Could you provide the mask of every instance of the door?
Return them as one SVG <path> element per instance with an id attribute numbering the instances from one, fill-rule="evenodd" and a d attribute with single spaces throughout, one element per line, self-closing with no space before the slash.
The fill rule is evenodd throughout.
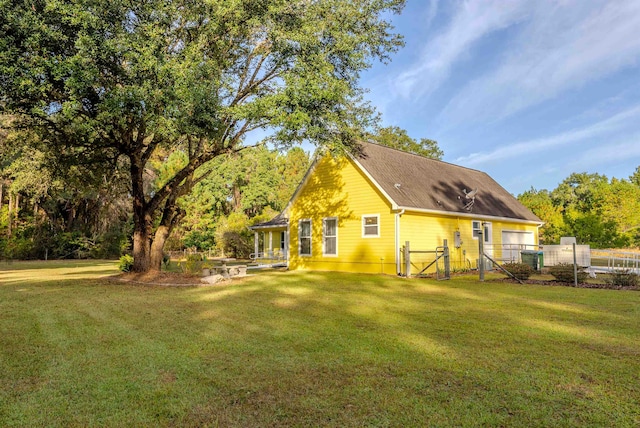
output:
<path id="1" fill-rule="evenodd" d="M 489 222 L 482 222 L 483 228 L 484 250 L 485 254 L 492 258 L 494 257 L 493 239 L 492 234 L 492 224 Z"/>
<path id="2" fill-rule="evenodd" d="M 503 253 L 502 258 L 511 261 L 518 262 L 520 259 L 520 252 L 526 249 L 533 250 L 535 245 L 534 232 L 518 231 L 502 231 L 502 241 Z"/>

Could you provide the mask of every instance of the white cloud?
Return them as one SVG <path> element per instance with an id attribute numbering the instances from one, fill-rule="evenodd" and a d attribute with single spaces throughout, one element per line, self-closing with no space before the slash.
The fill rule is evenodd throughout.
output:
<path id="1" fill-rule="evenodd" d="M 518 157 L 520 158 L 524 155 L 532 153 L 537 153 L 544 149 L 565 146 L 590 139 L 604 136 L 613 133 L 622 129 L 627 125 L 636 125 L 640 119 L 640 105 L 637 105 L 612 116 L 606 119 L 589 126 L 569 131 L 549 137 L 516 143 L 504 147 L 500 147 L 490 152 L 484 153 L 474 153 L 470 155 L 458 158 L 453 162 L 469 166 L 475 166 Z M 637 144 L 638 148 L 633 150 L 633 154 L 640 149 L 640 144 Z M 630 154 L 626 150 L 627 156 Z"/>
<path id="2" fill-rule="evenodd" d="M 525 18 L 527 1 L 506 1 L 496 0 L 494 1 L 467 1 L 458 3 L 451 23 L 445 31 L 426 45 L 419 60 L 408 69 L 399 75 L 395 82 L 395 88 L 405 98 L 425 95 L 434 90 L 448 77 L 452 67 L 464 57 L 475 43 L 486 35 L 498 30 L 508 27 Z M 427 27 L 431 25 L 434 18 L 433 14 L 438 11 L 437 4 L 432 2 L 426 20 Z"/>
<path id="3" fill-rule="evenodd" d="M 438 0 L 430 0 L 429 5 L 427 11 L 425 25 L 424 23 L 425 28 L 429 28 L 430 27 L 438 12 Z"/>
<path id="4" fill-rule="evenodd" d="M 640 133 L 636 133 L 616 140 L 616 142 L 603 145 L 581 152 L 579 156 L 568 165 L 574 170 L 586 170 L 595 167 L 602 167 L 602 165 L 619 163 L 628 161 L 630 159 L 635 158 L 640 160 Z"/>
<path id="5" fill-rule="evenodd" d="M 640 59 L 640 38 L 637 33 L 640 26 L 640 2 L 636 0 L 618 0 L 611 2 L 587 2 L 576 0 L 559 4 L 530 2 L 535 5 L 520 32 L 504 52 L 504 60 L 499 67 L 464 86 L 448 104 L 441 116 L 450 126 L 472 120 L 477 121 L 502 119 L 543 101 L 556 97 L 569 90 L 577 88 L 637 63 Z"/>

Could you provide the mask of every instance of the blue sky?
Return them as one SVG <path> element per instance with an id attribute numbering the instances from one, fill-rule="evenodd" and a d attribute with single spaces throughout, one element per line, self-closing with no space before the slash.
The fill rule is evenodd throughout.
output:
<path id="1" fill-rule="evenodd" d="M 552 190 L 572 172 L 596 172 L 611 177 L 628 178 L 640 164 L 640 0 L 597 1 L 577 0 L 542 1 L 518 0 L 442 0 L 408 0 L 402 15 L 392 17 L 397 32 L 405 37 L 406 46 L 394 55 L 390 64 L 375 63 L 373 68 L 362 75 L 362 86 L 370 90 L 366 98 L 381 112 L 384 126 L 400 126 L 414 138 L 433 138 L 445 152 L 445 161 L 485 171 L 515 196 L 531 188 Z"/>

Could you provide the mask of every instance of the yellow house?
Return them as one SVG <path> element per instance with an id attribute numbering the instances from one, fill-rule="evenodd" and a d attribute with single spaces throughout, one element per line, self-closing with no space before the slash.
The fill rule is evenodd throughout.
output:
<path id="1" fill-rule="evenodd" d="M 521 250 L 537 248 L 540 219 L 486 174 L 482 172 L 371 143 L 363 143 L 361 155 L 338 158 L 326 155 L 316 159 L 285 209 L 274 220 L 251 227 L 255 233 L 255 258 L 266 263 L 281 263 L 291 269 L 299 269 L 394 274 L 404 274 L 403 248 L 409 243 L 412 274 L 420 272 L 434 260 L 438 248 L 442 249 L 446 240 L 452 269 L 477 268 L 480 236 L 486 253 L 496 260 L 518 260 Z"/>

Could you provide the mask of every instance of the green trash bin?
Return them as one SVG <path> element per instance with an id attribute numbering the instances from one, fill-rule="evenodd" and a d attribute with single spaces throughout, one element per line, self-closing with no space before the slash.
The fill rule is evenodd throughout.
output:
<path id="1" fill-rule="evenodd" d="M 521 252 L 521 259 L 523 264 L 526 264 L 530 266 L 535 270 L 537 270 L 538 264 L 538 251 L 524 250 L 522 251 Z"/>
<path id="2" fill-rule="evenodd" d="M 538 251 L 538 270 L 540 270 L 541 271 L 544 267 L 544 262 L 543 251 Z"/>

